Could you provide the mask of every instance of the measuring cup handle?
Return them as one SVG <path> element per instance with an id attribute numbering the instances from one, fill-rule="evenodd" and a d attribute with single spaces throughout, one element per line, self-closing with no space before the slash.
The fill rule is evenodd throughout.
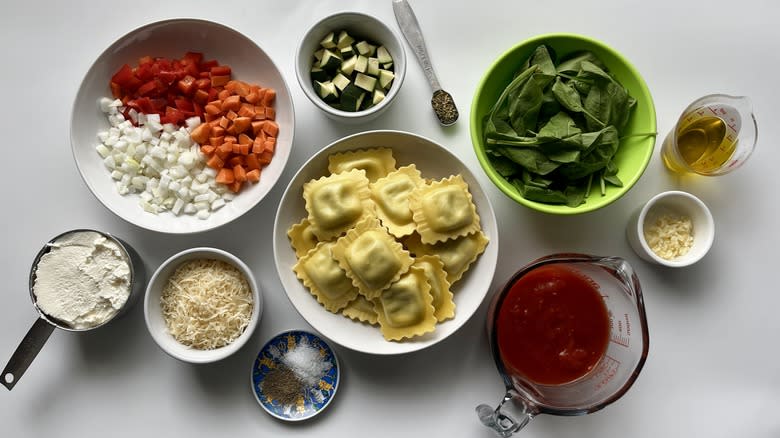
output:
<path id="1" fill-rule="evenodd" d="M 494 409 L 488 405 L 484 404 L 477 406 L 476 411 L 481 422 L 486 426 L 492 429 L 500 436 L 504 438 L 509 437 L 520 430 L 527 425 L 536 413 L 522 399 L 518 398 L 511 389 L 505 395 L 498 407 Z M 511 402 L 509 406 L 510 415 L 504 410 L 506 402 Z"/>
<path id="2" fill-rule="evenodd" d="M 55 327 L 42 318 L 38 318 L 27 333 L 17 348 L 0 376 L 0 381 L 8 390 L 12 389 L 22 376 L 39 352 L 53 331 Z"/>

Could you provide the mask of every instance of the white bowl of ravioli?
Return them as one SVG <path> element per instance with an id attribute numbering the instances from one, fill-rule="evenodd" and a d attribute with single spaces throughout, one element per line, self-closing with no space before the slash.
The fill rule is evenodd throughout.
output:
<path id="1" fill-rule="evenodd" d="M 387 355 L 418 351 L 442 341 L 459 329 L 478 309 L 488 291 L 497 261 L 498 233 L 494 211 L 487 196 L 468 167 L 444 147 L 426 138 L 406 132 L 384 130 L 364 132 L 346 137 L 323 148 L 301 167 L 289 184 L 280 202 L 274 225 L 274 254 L 277 270 L 288 297 L 301 316 L 322 335 L 347 348 L 365 353 Z M 425 203 L 424 198 L 440 201 Z"/>

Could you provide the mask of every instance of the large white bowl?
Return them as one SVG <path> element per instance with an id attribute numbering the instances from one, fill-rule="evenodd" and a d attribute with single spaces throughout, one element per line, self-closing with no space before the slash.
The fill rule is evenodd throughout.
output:
<path id="1" fill-rule="evenodd" d="M 249 267 L 237 257 L 225 251 L 216 248 L 200 247 L 182 251 L 172 256 L 160 265 L 148 283 L 144 300 L 144 315 L 147 328 L 153 339 L 164 352 L 175 358 L 185 362 L 194 363 L 210 363 L 226 358 L 240 349 L 251 337 L 257 326 L 263 311 L 263 296 Z M 236 267 L 245 277 L 250 287 L 254 302 L 253 311 L 249 322 L 243 333 L 230 344 L 213 350 L 200 350 L 192 348 L 178 342 L 169 332 L 162 314 L 162 307 L 160 301 L 163 288 L 174 271 L 185 262 L 197 259 L 211 259 L 220 260 Z"/>
<path id="2" fill-rule="evenodd" d="M 345 347 L 361 352 L 385 355 L 407 353 L 423 349 L 444 340 L 464 324 L 477 310 L 487 293 L 496 267 L 498 250 L 498 233 L 494 211 L 487 196 L 468 167 L 444 147 L 426 138 L 409 133 L 397 131 L 368 131 L 343 138 L 325 147 L 304 164 L 289 184 L 281 200 L 274 224 L 274 255 L 276 267 L 287 296 L 304 319 L 324 336 Z M 468 184 L 480 217 L 483 232 L 490 240 L 484 252 L 457 283 L 453 287 L 454 299 L 457 306 L 454 319 L 438 324 L 434 332 L 402 342 L 392 342 L 384 339 L 378 328 L 353 321 L 345 316 L 328 312 L 316 300 L 298 279 L 292 269 L 297 260 L 287 236 L 287 229 L 307 215 L 302 194 L 302 187 L 305 182 L 327 174 L 328 156 L 333 153 L 377 146 L 391 147 L 398 166 L 415 163 L 424 178 L 438 179 L 460 173 Z"/>
<path id="3" fill-rule="evenodd" d="M 173 19 L 150 24 L 132 31 L 117 40 L 100 55 L 85 75 L 74 102 L 71 123 L 71 145 L 76 164 L 87 186 L 103 205 L 123 219 L 140 227 L 155 231 L 180 234 L 200 232 L 215 228 L 236 219 L 260 202 L 277 182 L 287 162 L 293 142 L 294 120 L 293 102 L 288 88 L 279 70 L 267 54 L 250 39 L 238 32 L 220 24 L 196 19 Z M 168 211 L 157 215 L 141 210 L 138 195 L 123 196 L 118 193 L 108 170 L 95 150 L 97 143 L 96 134 L 109 128 L 107 118 L 100 110 L 98 102 L 101 97 L 111 97 L 109 82 L 112 75 L 124 64 L 135 65 L 142 56 L 180 58 L 188 51 L 202 52 L 207 59 L 214 59 L 232 68 L 234 78 L 276 89 L 276 119 L 280 127 L 275 154 L 271 163 L 263 169 L 260 182 L 246 186 L 234 200 L 205 220 L 189 215 L 175 216 Z"/>

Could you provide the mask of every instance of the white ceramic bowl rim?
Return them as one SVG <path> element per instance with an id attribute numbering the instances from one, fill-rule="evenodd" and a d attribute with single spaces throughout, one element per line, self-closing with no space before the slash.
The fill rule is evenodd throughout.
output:
<path id="1" fill-rule="evenodd" d="M 376 17 L 364 13 L 351 11 L 340 11 L 332 14 L 314 23 L 300 40 L 296 52 L 296 59 L 295 66 L 297 79 L 307 98 L 319 108 L 324 111 L 333 115 L 350 119 L 368 118 L 375 113 L 382 111 L 384 107 L 390 104 L 398 93 L 405 76 L 406 68 L 406 56 L 403 41 L 396 32 Z M 352 16 L 366 20 L 381 28 L 392 35 L 398 47 L 402 62 L 395 57 L 393 63 L 395 77 L 388 93 L 380 103 L 365 110 L 350 112 L 337 109 L 329 105 L 316 95 L 308 75 L 300 68 L 303 46 L 310 38 L 318 37 L 312 33 L 320 24 L 335 20 L 345 16 Z M 312 55 L 306 54 L 307 60 Z"/>
<path id="2" fill-rule="evenodd" d="M 640 211 L 636 225 L 639 242 L 646 254 L 659 264 L 670 267 L 684 267 L 695 263 L 705 256 L 711 247 L 714 240 L 714 219 L 708 207 L 697 197 L 691 193 L 675 190 L 660 193 L 654 196 L 644 205 Z M 695 242 L 698 241 L 700 246 L 696 253 L 689 253 L 679 259 L 669 260 L 663 258 L 658 255 L 651 249 L 644 236 L 644 226 L 645 220 L 648 214 L 653 208 L 664 200 L 675 197 L 681 199 L 692 207 L 686 213 L 693 218 L 691 212 L 695 209 L 704 220 L 706 226 L 703 233 L 694 233 Z"/>
<path id="3" fill-rule="evenodd" d="M 193 363 L 210 363 L 226 358 L 240 349 L 252 336 L 258 324 L 263 311 L 263 296 L 257 284 L 251 269 L 240 259 L 227 251 L 210 247 L 196 247 L 181 251 L 169 257 L 156 269 L 148 284 L 144 298 L 144 317 L 147 328 L 155 343 L 168 355 L 184 362 Z M 179 266 L 179 261 L 191 255 L 197 255 L 206 258 L 213 255 L 218 259 L 228 261 L 243 273 L 251 289 L 254 301 L 252 316 L 243 333 L 230 344 L 213 350 L 200 350 L 189 348 L 177 342 L 167 331 L 163 324 L 163 330 L 157 330 L 152 320 L 152 306 L 160 307 L 159 303 L 151 303 L 152 295 L 158 296 L 153 289 L 162 287 L 161 283 L 168 279 L 160 277 L 170 267 L 174 268 Z M 182 348 L 168 348 L 167 344 L 172 344 Z"/>

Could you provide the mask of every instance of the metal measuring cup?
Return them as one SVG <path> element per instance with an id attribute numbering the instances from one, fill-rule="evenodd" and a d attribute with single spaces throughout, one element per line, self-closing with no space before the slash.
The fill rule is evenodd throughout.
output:
<path id="1" fill-rule="evenodd" d="M 20 379 L 39 352 L 55 328 L 71 332 L 85 332 L 101 327 L 125 313 L 142 293 L 145 285 L 145 272 L 143 263 L 138 255 L 132 247 L 120 239 L 107 233 L 89 229 L 75 229 L 63 233 L 49 240 L 39 251 L 32 264 L 29 276 L 29 291 L 32 302 L 39 316 L 27 333 L 17 348 L 0 376 L 0 382 L 10 391 Z M 41 258 L 51 250 L 55 242 L 68 235 L 81 232 L 94 232 L 117 244 L 122 251 L 130 272 L 129 289 L 130 289 L 128 298 L 119 310 L 106 320 L 95 326 L 84 328 L 73 328 L 66 323 L 46 314 L 38 305 L 34 290 L 37 268 Z"/>

